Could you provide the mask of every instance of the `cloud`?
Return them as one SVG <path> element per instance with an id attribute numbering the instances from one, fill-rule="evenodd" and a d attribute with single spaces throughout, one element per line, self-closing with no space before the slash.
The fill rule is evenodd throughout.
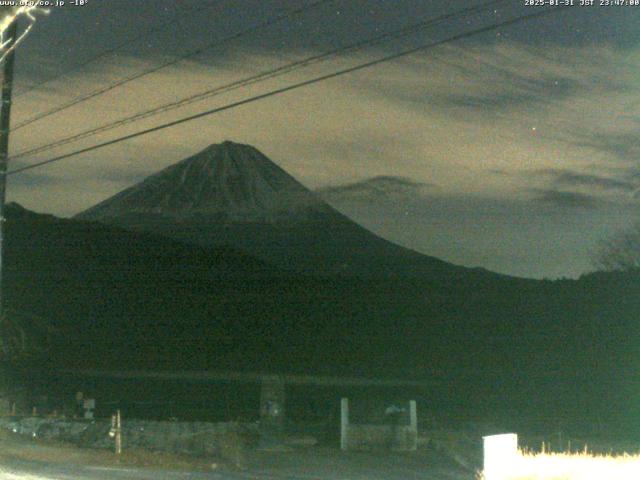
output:
<path id="1" fill-rule="evenodd" d="M 600 201 L 596 198 L 570 192 L 539 190 L 526 190 L 518 197 L 463 194 L 453 194 L 438 188 L 410 189 L 401 197 L 360 197 L 349 190 L 336 187 L 343 195 L 328 195 L 323 197 L 335 208 L 377 234 L 403 246 L 458 264 L 469 266 L 482 266 L 491 270 L 521 276 L 555 278 L 565 276 L 576 277 L 592 268 L 590 253 L 603 238 L 625 226 L 637 206 Z M 366 185 L 366 181 L 356 185 Z"/>
<path id="2" fill-rule="evenodd" d="M 55 176 L 44 173 L 32 172 L 25 172 L 24 174 L 13 177 L 9 180 L 13 186 L 18 186 L 29 189 L 46 187 L 47 188 L 65 185 L 66 181 Z"/>
<path id="3" fill-rule="evenodd" d="M 599 190 L 613 190 L 627 192 L 634 191 L 640 187 L 640 182 L 635 182 L 591 174 L 583 173 L 565 169 L 542 169 L 531 173 L 535 176 L 541 176 L 551 178 L 553 184 L 560 186 L 595 188 Z"/>
<path id="4" fill-rule="evenodd" d="M 465 107 L 471 109 L 496 111 L 517 109 L 526 106 L 530 108 L 543 107 L 559 100 L 571 97 L 584 92 L 587 88 L 566 72 L 541 64 L 539 70 L 521 69 L 522 65 L 514 62 L 512 50 L 501 54 L 496 52 L 497 59 L 489 62 L 486 55 L 477 54 L 473 62 L 460 56 L 455 60 L 460 71 L 465 73 L 466 85 L 459 85 L 451 94 L 443 93 L 440 101 L 443 106 Z M 470 83 L 475 87 L 465 91 L 459 91 L 461 87 L 466 86 Z M 478 83 L 483 80 L 487 81 L 485 85 L 478 89 Z M 540 65 L 540 58 L 536 60 Z"/>
<path id="5" fill-rule="evenodd" d="M 9 197 L 32 209 L 70 216 L 93 205 L 153 173 L 225 139 L 253 145 L 309 188 L 320 189 L 357 221 L 405 245 L 460 263 L 509 272 L 577 271 L 587 268 L 579 233 L 606 236 L 608 229 L 618 228 L 632 207 L 631 187 L 640 184 L 629 169 L 637 164 L 635 139 L 637 88 L 640 63 L 630 61 L 638 52 L 594 46 L 588 48 L 548 46 L 544 49 L 512 43 L 485 45 L 473 43 L 437 49 L 253 103 L 44 167 L 26 174 L 9 177 Z M 221 64 L 183 63 L 116 90 L 11 135 L 12 151 L 19 151 L 281 65 L 317 52 L 289 50 L 287 58 L 262 52 L 228 50 Z M 217 107 L 375 58 L 381 52 L 367 52 L 338 59 L 176 110 L 22 161 L 26 164 Z M 158 63 L 156 58 L 125 57 L 92 69 L 89 75 L 74 76 L 48 89 L 21 97 L 14 107 L 17 122 L 130 73 Z M 553 260 L 539 262 L 536 241 L 543 245 Z M 568 246 L 555 245 L 570 236 L 576 240 Z M 584 221 L 598 216 L 598 228 Z"/>
<path id="6" fill-rule="evenodd" d="M 560 208 L 567 209 L 592 209 L 597 207 L 598 203 L 597 197 L 583 193 L 548 189 L 546 190 L 536 189 L 532 189 L 532 191 L 535 195 L 534 200 L 538 203 Z"/>
<path id="7" fill-rule="evenodd" d="M 416 60 L 404 61 L 408 75 L 404 79 L 393 76 L 375 77 L 364 83 L 374 94 L 388 96 L 417 107 L 424 103 L 443 109 L 459 108 L 466 112 L 491 113 L 520 111 L 524 108 L 533 113 L 557 108 L 562 101 L 613 91 L 618 95 L 632 95 L 639 90 L 632 78 L 638 69 L 624 62 L 621 55 L 607 48 L 595 47 L 590 50 L 571 48 L 558 48 L 536 49 L 517 44 L 499 44 L 491 47 L 473 46 L 466 48 L 447 46 L 429 52 Z M 427 82 L 419 81 L 418 72 L 429 77 Z M 570 111 L 564 111 L 561 116 L 566 117 Z"/>
<path id="8" fill-rule="evenodd" d="M 359 181 L 374 176 L 389 175 L 437 185 L 447 192 L 515 195 L 530 186 L 525 178 L 498 179 L 491 171 L 512 172 L 526 168 L 583 171 L 585 150 L 592 149 L 553 137 L 563 125 L 580 123 L 591 131 L 610 123 L 598 85 L 605 72 L 630 89 L 636 82 L 627 81 L 632 67 L 622 63 L 622 55 L 614 51 L 592 47 L 587 50 L 555 48 L 544 50 L 514 45 L 443 48 L 258 102 L 43 168 L 44 173 L 67 179 L 69 201 L 55 213 L 71 214 L 130 185 L 144 176 L 178 161 L 213 143 L 229 139 L 255 145 L 309 187 Z M 13 151 L 19 151 L 215 86 L 224 84 L 291 61 L 272 55 L 238 51 L 233 58 L 212 70 L 209 65 L 187 62 L 166 70 L 68 110 L 12 135 Z M 280 79 L 274 79 L 154 117 L 24 161 L 31 162 L 202 111 L 370 59 L 372 52 L 315 66 Z M 134 71 L 154 65 L 159 60 L 130 58 L 93 68 L 90 75 L 68 78 L 68 86 L 23 97 L 14 110 L 17 122 Z M 618 113 L 629 100 L 628 88 L 611 89 L 605 103 Z M 35 200 L 17 182 L 12 192 L 28 205 Z M 605 169 L 613 158 L 603 153 L 597 160 Z M 297 52 L 295 59 L 315 52 Z"/>
<path id="9" fill-rule="evenodd" d="M 580 132 L 573 132 L 574 145 L 585 147 L 599 151 L 606 155 L 625 161 L 631 161 L 635 162 L 640 161 L 640 139 L 637 132 L 603 132 L 591 132 L 587 134 Z"/>
<path id="10" fill-rule="evenodd" d="M 419 197 L 430 191 L 435 185 L 423 182 L 417 182 L 404 177 L 386 176 L 378 176 L 363 181 L 337 186 L 320 188 L 316 190 L 322 197 L 331 201 L 345 202 L 366 202 L 384 200 L 412 200 L 416 197 Z"/>

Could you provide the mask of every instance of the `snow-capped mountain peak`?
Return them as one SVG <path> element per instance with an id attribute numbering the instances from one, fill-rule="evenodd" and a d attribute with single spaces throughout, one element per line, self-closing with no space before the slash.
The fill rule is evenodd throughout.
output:
<path id="1" fill-rule="evenodd" d="M 261 219 L 275 215 L 298 214 L 311 208 L 325 211 L 328 207 L 320 199 L 268 158 L 252 146 L 226 141 L 208 147 L 195 155 L 170 166 L 82 213 L 79 218 L 100 220 L 125 214 L 161 214 L 179 218 L 197 215 L 225 214 L 236 219 Z"/>

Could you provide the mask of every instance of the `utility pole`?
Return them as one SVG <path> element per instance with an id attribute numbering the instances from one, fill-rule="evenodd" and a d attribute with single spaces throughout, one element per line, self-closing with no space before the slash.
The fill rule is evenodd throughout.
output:
<path id="1" fill-rule="evenodd" d="M 12 102 L 12 95 L 13 79 L 15 59 L 15 51 L 14 47 L 17 37 L 17 32 L 18 22 L 16 18 L 7 31 L 9 37 L 9 41 L 6 47 L 11 51 L 4 60 L 0 112 L 0 322 L 4 322 L 5 309 L 4 288 L 4 282 L 3 280 L 5 267 L 4 258 L 4 226 L 5 222 L 6 178 L 8 167 L 9 134 L 10 132 L 10 117 Z M 3 343 L 7 339 L 0 339 Z"/>

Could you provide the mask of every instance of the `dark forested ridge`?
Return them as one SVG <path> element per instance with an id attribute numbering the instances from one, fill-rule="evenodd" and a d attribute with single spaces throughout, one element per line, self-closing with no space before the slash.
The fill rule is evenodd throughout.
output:
<path id="1" fill-rule="evenodd" d="M 640 275 L 636 272 L 591 274 L 578 280 L 536 281 L 489 275 L 459 275 L 447 282 L 441 278 L 324 276 L 301 275 L 281 270 L 231 247 L 209 248 L 193 246 L 149 234 L 134 233 L 102 225 L 35 214 L 14 205 L 8 209 L 6 295 L 8 306 L 47 318 L 57 330 L 46 362 L 49 367 L 83 367 L 178 370 L 197 369 L 268 371 L 431 379 L 449 402 L 473 402 L 477 410 L 502 408 L 560 415 L 562 411 L 590 411 L 605 406 L 617 415 L 629 405 L 628 399 L 637 390 L 638 340 L 640 336 Z"/>

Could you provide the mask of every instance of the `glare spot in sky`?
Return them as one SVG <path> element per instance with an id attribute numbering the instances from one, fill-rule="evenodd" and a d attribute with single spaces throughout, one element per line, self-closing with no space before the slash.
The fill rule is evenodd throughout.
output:
<path id="1" fill-rule="evenodd" d="M 14 7 L 0 7 L 0 62 L 14 49 L 18 46 L 31 30 L 36 21 L 35 13 L 48 13 L 48 10 L 35 6 L 16 6 Z M 12 47 L 7 48 L 12 39 L 6 37 L 7 31 L 10 27 L 19 17 L 23 17 L 27 18 L 29 22 L 26 29 L 16 40 Z"/>

